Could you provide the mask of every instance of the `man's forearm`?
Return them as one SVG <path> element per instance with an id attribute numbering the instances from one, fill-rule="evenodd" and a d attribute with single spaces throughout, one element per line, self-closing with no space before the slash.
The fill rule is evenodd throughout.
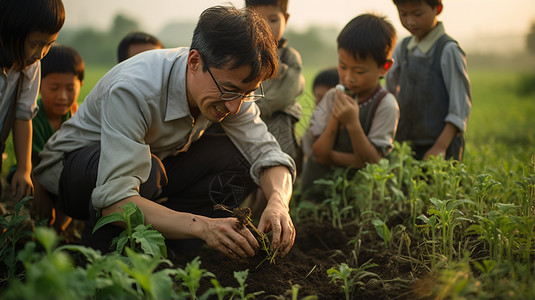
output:
<path id="1" fill-rule="evenodd" d="M 263 173 L 260 178 L 260 184 L 268 202 L 268 205 L 270 205 L 272 201 L 280 201 L 280 204 L 284 205 L 288 211 L 289 209 L 289 204 L 291 197 L 293 189 L 292 176 L 290 172 L 287 167 L 283 166 L 277 166 L 266 169 Z"/>

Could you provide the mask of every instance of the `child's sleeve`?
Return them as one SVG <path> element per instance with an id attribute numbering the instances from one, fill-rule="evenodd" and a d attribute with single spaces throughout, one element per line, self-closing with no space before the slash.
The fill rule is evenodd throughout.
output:
<path id="1" fill-rule="evenodd" d="M 19 76 L 25 76 L 22 87 L 20 97 L 17 103 L 16 116 L 15 114 L 16 119 L 23 120 L 29 120 L 33 119 L 39 109 L 36 103 L 39 91 L 40 81 L 40 61 L 36 62 L 21 72 Z"/>
<path id="2" fill-rule="evenodd" d="M 393 143 L 399 119 L 399 108 L 395 97 L 389 92 L 381 102 L 377 108 L 370 130 L 368 134 L 368 138 L 373 145 L 380 151 L 383 156 L 385 156 L 389 154 L 393 148 Z"/>
<path id="3" fill-rule="evenodd" d="M 465 57 L 462 51 L 456 43 L 448 43 L 444 48 L 441 60 L 441 65 L 444 82 L 449 94 L 449 110 L 447 115 L 445 121 L 451 123 L 455 126 L 462 132 L 466 131 L 466 126 L 468 121 L 471 109 L 471 85 L 469 79 Z"/>
<path id="4" fill-rule="evenodd" d="M 276 77 L 269 80 L 263 83 L 264 87 L 265 98 L 255 101 L 261 112 L 261 118 L 270 118 L 274 112 L 290 109 L 295 104 L 299 95 L 303 92 L 305 84 L 305 80 L 302 74 L 302 61 L 299 53 L 295 50 L 289 47 L 286 49 L 282 49 L 280 54 L 278 71 Z M 289 114 L 299 119 L 301 114 L 300 107 L 293 110 Z"/>

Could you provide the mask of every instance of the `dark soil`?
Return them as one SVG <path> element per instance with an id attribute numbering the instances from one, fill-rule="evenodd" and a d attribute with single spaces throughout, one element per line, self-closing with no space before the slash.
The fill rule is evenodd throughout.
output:
<path id="1" fill-rule="evenodd" d="M 277 259 L 272 265 L 268 261 L 262 262 L 262 253 L 248 260 L 232 260 L 211 249 L 204 247 L 193 256 L 181 255 L 175 255 L 171 250 L 169 258 L 175 265 L 182 268 L 195 256 L 200 255 L 201 267 L 213 273 L 221 285 L 237 287 L 238 283 L 233 275 L 234 271 L 249 270 L 246 293 L 265 291 L 257 299 L 273 299 L 282 295 L 286 295 L 286 299 L 291 299 L 291 287 L 296 284 L 300 286 L 298 299 L 310 295 L 315 295 L 320 299 L 346 299 L 339 283 L 332 283 L 326 271 L 332 267 L 338 267 L 340 263 L 347 263 L 352 267 L 356 267 L 348 263 L 355 245 L 349 242 L 354 239 L 358 231 L 356 225 L 346 226 L 343 230 L 334 228 L 329 224 L 317 224 L 313 222 L 296 223 L 297 234 L 294 246 L 286 257 Z M 381 246 L 378 241 L 362 241 L 358 257 L 359 266 L 370 260 L 379 266 L 365 269 L 377 275 L 364 277 L 357 285 L 359 286 L 351 299 L 415 299 L 414 295 L 408 294 L 411 268 L 410 264 L 381 249 L 372 249 L 377 246 Z M 206 279 L 200 289 L 205 290 L 212 286 Z"/>
<path id="2" fill-rule="evenodd" d="M 343 230 L 334 227 L 329 223 L 318 224 L 312 221 L 295 223 L 297 235 L 294 246 L 285 258 L 278 257 L 274 263 L 263 261 L 262 252 L 248 260 L 232 260 L 205 246 L 190 254 L 178 253 L 168 248 L 169 259 L 177 267 L 183 268 L 196 256 L 200 256 L 201 267 L 214 274 L 222 286 L 239 287 L 233 272 L 248 270 L 246 294 L 263 291 L 256 299 L 291 299 L 291 290 L 293 285 L 300 285 L 298 299 L 314 294 L 319 299 L 346 299 L 340 282 L 333 283 L 326 272 L 332 267 L 338 268 L 341 263 L 347 263 L 350 267 L 355 268 L 368 262 L 378 265 L 364 270 L 373 274 L 366 276 L 354 283 L 355 287 L 350 299 L 415 299 L 417 294 L 422 295 L 422 291 L 411 294 L 411 290 L 428 290 L 429 286 L 425 287 L 417 286 L 411 288 L 410 284 L 418 274 L 414 274 L 409 261 L 403 258 L 407 256 L 406 250 L 400 257 L 395 250 L 387 251 L 383 249 L 382 241 L 377 238 L 373 228 L 365 228 L 371 233 L 362 235 L 362 240 L 358 248 L 357 263 L 355 263 L 355 244 L 350 242 L 363 230 L 355 225 L 346 225 Z M 213 286 L 208 279 L 203 279 L 199 293 Z M 3 199 L 3 206 L 9 211 L 12 207 L 12 203 Z M 76 243 L 76 234 L 70 233 L 71 242 Z M 64 237 L 68 232 L 62 232 Z M 3 274 L 7 270 L 0 270 Z M 67 231 L 73 228 L 72 224 Z"/>

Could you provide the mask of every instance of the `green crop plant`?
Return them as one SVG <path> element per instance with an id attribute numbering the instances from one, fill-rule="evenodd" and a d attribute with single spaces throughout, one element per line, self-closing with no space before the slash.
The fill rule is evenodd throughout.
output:
<path id="1" fill-rule="evenodd" d="M 341 263 L 337 268 L 333 267 L 327 270 L 327 273 L 332 282 L 341 282 L 341 288 L 344 293 L 346 300 L 352 299 L 352 294 L 357 287 L 364 285 L 363 280 L 368 277 L 377 277 L 380 281 L 380 277 L 376 274 L 372 272 L 366 271 L 366 269 L 378 266 L 377 265 L 368 261 L 357 268 L 351 268 L 345 263 Z"/>
<path id="2" fill-rule="evenodd" d="M 13 212 L 0 216 L 0 262 L 6 266 L 8 272 L 7 274 L 7 278 L 1 278 L 0 281 L 8 281 L 14 277 L 16 268 L 17 260 L 16 253 L 19 242 L 31 236 L 33 234 L 25 224 L 29 220 L 27 214 L 22 214 L 22 210 L 26 203 L 32 199 L 32 197 L 25 197 L 15 204 Z"/>
<path id="3" fill-rule="evenodd" d="M 138 243 L 144 253 L 163 258 L 167 257 L 167 249 L 165 245 L 165 240 L 161 233 L 153 229 L 151 225 L 144 224 L 144 217 L 143 213 L 135 203 L 129 202 L 120 207 L 123 212 L 117 212 L 101 217 L 97 222 L 93 230 L 93 233 L 105 225 L 115 222 L 122 222 L 126 225 L 124 231 L 118 236 L 113 239 L 112 245 L 116 245 L 117 252 L 122 253 L 126 244 L 129 242 L 129 246 L 131 249 L 135 249 Z"/>
<path id="4" fill-rule="evenodd" d="M 264 293 L 264 291 L 259 291 L 247 294 L 245 292 L 246 286 L 247 288 L 246 280 L 248 276 L 248 270 L 244 270 L 242 271 L 236 271 L 234 272 L 234 276 L 238 282 L 239 286 L 235 291 L 235 295 L 239 297 L 239 299 L 243 300 L 255 298 L 255 297 Z"/>
<path id="5" fill-rule="evenodd" d="M 477 213 L 480 215 L 484 214 L 489 208 L 485 207 L 488 203 L 489 197 L 496 189 L 501 188 L 501 183 L 494 180 L 490 174 L 479 174 L 476 178 L 473 189 L 477 203 L 477 209 L 478 207 Z"/>
<path id="6" fill-rule="evenodd" d="M 353 208 L 353 206 L 349 205 L 347 197 L 347 192 L 350 186 L 350 185 L 346 177 L 348 169 L 345 169 L 342 176 L 338 176 L 335 172 L 333 179 L 319 179 L 313 182 L 314 184 L 323 185 L 327 186 L 327 192 L 326 194 L 327 198 L 323 202 L 324 205 L 330 209 L 330 215 L 333 227 L 338 228 L 343 228 L 342 220 Z"/>
<path id="7" fill-rule="evenodd" d="M 457 209 L 456 207 L 463 204 L 472 202 L 469 200 L 448 200 L 444 201 L 433 197 L 429 199 L 433 206 L 427 210 L 429 214 L 436 217 L 437 225 L 436 229 L 440 228 L 442 235 L 442 254 L 450 260 L 453 258 L 454 245 L 454 229 L 461 226 L 463 221 L 468 222 L 472 221 L 464 217 L 464 213 Z"/>
<path id="8" fill-rule="evenodd" d="M 188 297 L 191 299 L 197 299 L 197 291 L 200 286 L 200 280 L 204 277 L 215 277 L 215 275 L 208 271 L 204 269 L 200 268 L 201 262 L 199 257 L 195 257 L 192 261 L 188 262 L 184 269 L 177 269 L 176 279 L 182 282 L 181 285 L 185 287 L 187 290 L 186 292 L 178 293 L 183 297 Z"/>
<path id="9" fill-rule="evenodd" d="M 175 275 L 181 270 L 165 269 L 155 272 L 156 269 L 162 262 L 159 257 L 135 252 L 135 251 L 129 248 L 125 248 L 126 255 L 129 259 L 129 264 L 119 261 L 119 264 L 124 273 L 130 275 L 143 292 L 143 298 L 151 300 L 164 299 L 178 299 L 178 298 L 173 289 L 173 283 L 171 276 Z"/>
<path id="10" fill-rule="evenodd" d="M 527 223 L 521 218 L 511 214 L 515 209 L 514 205 L 497 204 L 497 206 L 501 210 L 491 211 L 485 216 L 474 215 L 476 223 L 469 226 L 466 231 L 466 235 L 477 235 L 479 240 L 484 242 L 489 248 L 489 258 L 493 259 L 500 263 L 505 259 L 509 262 L 513 261 L 515 254 L 512 252 L 516 249 L 520 249 L 522 242 L 521 234 L 531 236 L 533 234 L 526 231 L 532 230 L 535 222 L 528 219 Z M 525 239 L 523 240 L 527 243 L 532 243 Z M 528 254 L 532 250 L 527 250 Z M 526 255 L 526 251 L 522 254 Z"/>
<path id="11" fill-rule="evenodd" d="M 392 238 L 391 231 L 388 227 L 385 222 L 378 218 L 371 221 L 378 235 L 382 238 L 384 247 L 385 249 L 389 249 L 391 245 Z"/>

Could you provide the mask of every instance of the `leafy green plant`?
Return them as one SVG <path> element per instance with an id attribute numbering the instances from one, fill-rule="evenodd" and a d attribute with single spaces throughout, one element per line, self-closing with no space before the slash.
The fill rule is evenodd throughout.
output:
<path id="1" fill-rule="evenodd" d="M 391 240 L 392 238 L 390 229 L 388 227 L 385 222 L 380 219 L 376 219 L 372 220 L 372 223 L 375 228 L 377 233 L 383 240 L 383 242 L 385 249 L 389 249 L 391 244 Z"/>
<path id="2" fill-rule="evenodd" d="M 343 228 L 342 221 L 345 215 L 350 214 L 353 209 L 353 207 L 348 201 L 347 193 L 351 186 L 349 182 L 346 178 L 350 168 L 342 169 L 336 169 L 332 179 L 319 179 L 314 181 L 314 184 L 327 186 L 326 195 L 327 198 L 322 203 L 329 208 L 333 227 L 338 228 Z"/>
<path id="3" fill-rule="evenodd" d="M 246 295 L 246 290 L 247 284 L 245 283 L 248 276 L 248 269 L 241 271 L 236 271 L 234 272 L 234 276 L 238 282 L 239 286 L 235 291 L 235 295 L 239 297 L 239 299 L 243 299 L 241 300 L 247 299 L 256 298 L 255 297 L 264 293 L 264 291 L 259 291 L 247 294 Z"/>
<path id="4" fill-rule="evenodd" d="M 125 229 L 119 236 L 114 238 L 111 245 L 116 245 L 116 250 L 120 253 L 122 253 L 126 244 L 129 243 L 130 249 L 135 249 L 138 244 L 143 252 L 150 255 L 163 258 L 167 257 L 167 249 L 165 245 L 164 238 L 161 233 L 153 229 L 151 225 L 144 225 L 144 214 L 134 202 L 129 202 L 121 206 L 122 212 L 117 212 L 101 217 L 97 222 L 93 230 L 93 233 L 105 225 L 115 222 L 122 222 L 126 224 Z"/>
<path id="5" fill-rule="evenodd" d="M 288 291 L 283 295 L 270 295 L 265 298 L 270 298 L 282 300 L 286 300 L 288 299 L 288 295 L 290 295 L 289 299 L 294 300 L 317 300 L 318 298 L 317 296 L 313 295 L 303 297 L 299 298 L 299 291 L 301 287 L 299 284 L 293 284 L 290 290 Z"/>
<path id="6" fill-rule="evenodd" d="M 341 288 L 344 293 L 346 300 L 351 299 L 351 296 L 355 288 L 364 284 L 363 280 L 367 277 L 372 277 L 381 278 L 376 274 L 365 270 L 377 266 L 377 265 L 369 261 L 357 268 L 353 268 L 349 267 L 346 263 L 341 263 L 337 269 L 333 267 L 327 270 L 327 275 L 331 278 L 331 282 L 341 282 Z"/>
<path id="7" fill-rule="evenodd" d="M 201 262 L 199 257 L 196 257 L 186 265 L 185 269 L 177 269 L 176 279 L 182 281 L 181 285 L 187 288 L 187 292 L 180 293 L 184 297 L 188 297 L 188 296 L 192 299 L 197 299 L 197 289 L 199 288 L 201 279 L 204 277 L 216 277 L 213 273 L 207 271 L 207 270 L 200 268 Z M 211 293 L 211 291 L 207 291 L 207 293 Z"/>
<path id="8" fill-rule="evenodd" d="M 14 277 L 15 273 L 17 260 L 16 255 L 17 247 L 22 240 L 32 236 L 32 232 L 24 225 L 29 219 L 27 214 L 21 214 L 22 209 L 33 197 L 25 197 L 15 204 L 13 212 L 2 216 L 0 216 L 0 246 L 0 262 L 6 266 L 8 272 L 7 277 L 0 280 L 6 280 L 8 281 Z"/>

